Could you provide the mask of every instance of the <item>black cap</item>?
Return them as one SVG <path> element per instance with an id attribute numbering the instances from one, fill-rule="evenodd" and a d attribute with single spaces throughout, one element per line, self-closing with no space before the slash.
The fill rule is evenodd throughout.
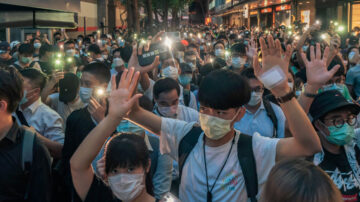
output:
<path id="1" fill-rule="evenodd" d="M 309 112 L 312 118 L 312 122 L 322 117 L 328 113 L 337 109 L 343 108 L 347 108 L 351 110 L 351 112 L 352 112 L 357 115 L 360 111 L 360 107 L 358 104 L 351 102 L 347 101 L 345 98 L 339 91 L 335 90 L 330 90 L 319 94 L 316 96 L 310 108 Z"/>
<path id="2" fill-rule="evenodd" d="M 10 45 L 7 41 L 3 41 L 1 42 L 0 43 L 0 52 L 3 52 L 10 51 Z"/>
<path id="3" fill-rule="evenodd" d="M 79 79 L 75 74 L 71 73 L 67 73 L 64 75 L 64 79 L 60 80 L 59 83 L 60 92 L 59 93 L 59 100 L 65 103 L 71 102 L 72 101 L 76 98 L 78 90 L 80 83 Z"/>

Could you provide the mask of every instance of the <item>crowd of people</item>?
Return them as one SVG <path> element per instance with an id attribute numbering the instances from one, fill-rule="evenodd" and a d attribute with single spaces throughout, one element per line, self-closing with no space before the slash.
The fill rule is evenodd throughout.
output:
<path id="1" fill-rule="evenodd" d="M 54 33 L 52 42 L 40 31 L 26 37 L 25 41 L 0 42 L 0 179 L 0 202 L 31 201 L 87 201 L 163 202 L 168 201 L 238 201 L 321 202 L 360 201 L 360 124 L 358 120 L 360 89 L 360 27 L 346 33 L 334 26 L 324 27 L 318 21 L 310 27 L 280 27 L 268 29 L 210 25 L 182 26 L 172 32 L 151 32 L 133 33 L 126 29 L 118 29 L 108 34 L 97 32 L 70 38 L 64 30 Z"/>

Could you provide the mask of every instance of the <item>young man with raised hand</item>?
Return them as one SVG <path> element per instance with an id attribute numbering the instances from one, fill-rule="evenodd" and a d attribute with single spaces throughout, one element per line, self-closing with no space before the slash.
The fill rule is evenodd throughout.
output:
<path id="1" fill-rule="evenodd" d="M 195 131 L 200 131 L 194 147 L 183 163 L 180 191 L 180 199 L 184 201 L 202 201 L 206 199 L 210 201 L 246 201 L 248 197 L 245 185 L 244 176 L 237 155 L 237 146 L 232 146 L 246 135 L 234 130 L 234 123 L 240 120 L 244 115 L 245 111 L 243 106 L 250 100 L 250 88 L 248 84 L 241 76 L 226 70 L 220 70 L 209 74 L 203 81 L 199 90 L 200 112 L 199 116 L 201 129 L 193 123 L 188 123 L 173 119 L 161 118 L 141 108 L 137 105 L 133 106 L 128 116 L 130 120 L 160 136 L 160 148 L 163 153 L 169 153 L 175 160 L 183 160 L 183 156 L 179 159 L 179 146 L 184 137 Z M 281 83 L 270 90 L 280 102 L 281 107 L 288 121 L 293 137 L 281 139 L 272 139 L 264 137 L 257 133 L 252 136 L 252 150 L 256 165 L 256 171 L 260 193 L 269 173 L 275 162 L 285 158 L 310 156 L 322 150 L 320 140 L 305 113 L 297 101 L 285 78 Z M 256 76 L 260 78 L 265 72 L 270 71 L 277 66 L 284 72 L 288 72 L 288 65 L 291 54 L 290 45 L 282 56 L 280 42 L 269 36 L 267 45 L 262 37 L 260 41 L 263 57 L 262 69 L 258 62 L 258 58 L 254 56 L 254 67 Z"/>

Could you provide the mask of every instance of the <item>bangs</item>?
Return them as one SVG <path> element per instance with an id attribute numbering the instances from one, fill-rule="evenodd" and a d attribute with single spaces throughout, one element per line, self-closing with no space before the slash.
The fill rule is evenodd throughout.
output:
<path id="1" fill-rule="evenodd" d="M 116 135 L 110 139 L 105 151 L 105 163 L 106 161 L 105 169 L 107 174 L 114 169 L 118 167 L 123 168 L 128 168 L 133 167 L 135 168 L 141 166 L 144 168 L 148 167 L 149 153 L 143 138 L 134 134 L 130 134 L 122 133 L 123 134 Z"/>

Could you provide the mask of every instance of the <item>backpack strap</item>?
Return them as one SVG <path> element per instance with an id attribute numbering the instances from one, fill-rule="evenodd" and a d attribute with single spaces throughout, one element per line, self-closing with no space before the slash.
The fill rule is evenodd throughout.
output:
<path id="1" fill-rule="evenodd" d="M 181 183 L 182 170 L 187 158 L 197 143 L 199 138 L 203 131 L 202 131 L 201 127 L 197 126 L 194 125 L 192 129 L 181 139 L 178 150 L 178 154 L 179 174 L 179 179 Z"/>
<path id="2" fill-rule="evenodd" d="M 263 101 L 264 107 L 268 116 L 271 120 L 273 124 L 274 128 L 273 129 L 273 138 L 277 138 L 278 136 L 277 132 L 278 126 L 278 120 L 274 111 L 271 105 L 270 101 L 266 100 L 268 99 L 263 99 Z"/>
<path id="3" fill-rule="evenodd" d="M 185 107 L 186 105 L 188 107 L 190 103 L 190 97 L 191 95 L 189 90 L 185 89 L 183 89 L 183 95 Z"/>
<path id="4" fill-rule="evenodd" d="M 31 68 L 33 68 L 36 62 L 37 61 L 32 61 L 29 66 Z"/>
<path id="5" fill-rule="evenodd" d="M 240 139 L 239 137 L 237 152 L 238 150 L 238 157 L 241 169 L 243 173 L 246 188 L 248 197 L 249 198 L 251 202 L 255 202 L 257 201 L 256 196 L 258 192 L 258 180 L 255 160 L 252 147 L 252 136 L 251 136 L 244 134 L 240 134 Z"/>
<path id="6" fill-rule="evenodd" d="M 19 65 L 15 63 L 13 63 L 12 66 L 14 67 L 19 71 L 21 71 L 23 68 Z"/>
<path id="7" fill-rule="evenodd" d="M 30 179 L 31 176 L 30 175 L 33 158 L 33 147 L 35 136 L 34 132 L 30 131 L 32 130 L 24 129 L 24 135 L 22 143 L 22 168 L 26 176 L 30 176 L 27 178 Z M 27 185 L 27 186 L 24 198 L 27 199 L 29 194 L 30 188 L 30 181 L 29 179 Z"/>

